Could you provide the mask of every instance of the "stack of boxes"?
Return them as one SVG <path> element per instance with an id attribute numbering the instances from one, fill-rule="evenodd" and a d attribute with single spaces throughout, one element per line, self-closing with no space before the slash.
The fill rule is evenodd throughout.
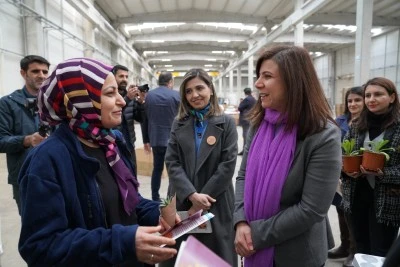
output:
<path id="1" fill-rule="evenodd" d="M 150 176 L 151 178 L 153 167 L 153 157 L 152 153 L 147 154 L 144 150 L 143 146 L 142 148 L 136 148 L 135 150 L 136 154 L 137 166 L 137 174 L 139 175 L 146 176 Z M 164 168 L 162 175 L 162 179 L 168 177 L 165 165 Z"/>
<path id="2" fill-rule="evenodd" d="M 346 91 L 350 88 L 342 88 L 341 93 L 341 102 L 340 104 L 336 104 L 335 107 L 335 113 L 336 117 L 340 116 L 340 115 L 344 114 L 345 108 L 345 97 Z"/>

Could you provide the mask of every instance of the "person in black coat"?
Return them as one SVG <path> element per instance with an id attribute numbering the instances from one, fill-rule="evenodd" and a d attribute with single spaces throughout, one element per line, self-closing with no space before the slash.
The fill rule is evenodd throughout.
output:
<path id="1" fill-rule="evenodd" d="M 239 116 L 239 123 L 242 127 L 243 147 L 244 149 L 244 145 L 246 141 L 246 138 L 247 134 L 250 124 L 246 117 L 246 116 L 249 111 L 254 105 L 256 102 L 255 98 L 252 95 L 252 91 L 250 88 L 246 88 L 245 87 L 244 92 L 246 96 L 243 100 L 239 105 L 238 109 L 240 113 Z M 239 155 L 243 155 L 243 148 L 242 151 L 237 154 Z"/>
<path id="2" fill-rule="evenodd" d="M 397 238 L 397 239 L 390 249 L 386 256 L 386 258 L 382 267 L 400 267 L 400 237 Z"/>
<path id="3" fill-rule="evenodd" d="M 145 97 L 147 92 L 141 91 L 137 85 L 132 85 L 128 86 L 129 69 L 122 65 L 115 65 L 112 70 L 113 75 L 114 74 L 118 87 L 118 91 L 124 99 L 126 105 L 123 109 L 122 121 L 120 125 L 115 128 L 123 133 L 126 143 L 131 154 L 132 158 L 135 168 L 135 176 L 137 176 L 137 163 L 135 150 L 136 132 L 135 134 L 134 120 L 142 124 L 145 118 L 144 103 Z M 143 133 L 143 126 L 142 128 L 142 135 L 148 135 Z"/>

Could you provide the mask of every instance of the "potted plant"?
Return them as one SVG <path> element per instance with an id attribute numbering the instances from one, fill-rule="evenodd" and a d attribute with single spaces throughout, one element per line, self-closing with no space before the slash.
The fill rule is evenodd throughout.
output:
<path id="1" fill-rule="evenodd" d="M 362 166 L 365 170 L 375 172 L 384 168 L 385 161 L 389 160 L 390 156 L 385 152 L 394 151 L 396 150 L 392 147 L 386 148 L 383 147 L 388 143 L 389 143 L 389 140 L 381 140 L 379 141 L 373 141 L 367 142 L 367 147 L 360 148 L 363 152 Z"/>
<path id="2" fill-rule="evenodd" d="M 360 150 L 354 150 L 355 146 L 355 140 L 354 138 L 352 139 L 343 141 L 341 147 L 342 145 L 343 156 L 342 154 L 343 171 L 347 173 L 359 172 L 361 163 L 362 161 L 362 155 L 360 155 Z"/>
<path id="3" fill-rule="evenodd" d="M 176 212 L 176 195 L 172 196 L 168 196 L 165 198 L 161 198 L 160 209 L 160 215 L 170 227 L 173 227 L 175 224 Z"/>

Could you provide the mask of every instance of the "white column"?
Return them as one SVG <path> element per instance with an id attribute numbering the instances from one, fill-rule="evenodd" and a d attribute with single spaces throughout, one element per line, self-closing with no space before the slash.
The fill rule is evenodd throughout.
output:
<path id="1" fill-rule="evenodd" d="M 223 77 L 220 77 L 219 81 L 218 79 L 218 83 L 219 93 L 218 92 L 219 97 L 224 97 L 223 93 L 222 82 Z"/>
<path id="2" fill-rule="evenodd" d="M 357 26 L 355 48 L 355 59 L 354 82 L 354 86 L 359 86 L 363 84 L 367 81 L 369 77 L 370 67 L 370 57 L 371 35 L 372 22 L 373 8 L 373 0 L 357 0 L 357 4 L 356 25 Z"/>
<path id="3" fill-rule="evenodd" d="M 83 34 L 84 40 L 87 44 L 84 48 L 84 56 L 86 57 L 93 58 L 93 56 L 94 52 L 93 47 L 95 47 L 95 29 L 93 25 L 90 21 L 86 20 L 84 20 L 84 24 L 83 27 L 84 31 Z"/>
<path id="4" fill-rule="evenodd" d="M 229 104 L 232 104 L 232 100 L 233 92 L 234 91 L 233 88 L 233 70 L 230 70 L 229 73 L 229 91 L 228 96 L 229 100 Z"/>
<path id="5" fill-rule="evenodd" d="M 241 97 L 242 93 L 242 86 L 241 81 L 242 77 L 241 72 L 241 66 L 238 66 L 237 71 L 237 90 L 236 95 L 238 99 Z"/>
<path id="6" fill-rule="evenodd" d="M 28 55 L 33 54 L 42 56 L 48 59 L 48 51 L 45 50 L 47 39 L 47 33 L 45 34 L 46 29 L 42 25 L 41 21 L 35 17 L 28 14 L 23 17 L 25 30 L 24 34 L 25 34 L 26 49 L 25 53 Z M 44 17 L 45 17 L 45 2 L 42 0 L 28 0 L 24 3 L 30 7 Z"/>
<path id="7" fill-rule="evenodd" d="M 254 84 L 253 75 L 254 77 L 254 56 L 250 56 L 248 60 L 248 87 L 253 88 Z"/>
<path id="8" fill-rule="evenodd" d="M 304 37 L 303 20 L 298 23 L 297 23 L 295 27 L 294 34 L 295 39 L 294 43 L 296 46 L 300 46 L 303 47 Z M 295 5 L 295 9 L 297 10 L 301 9 L 304 0 L 297 0 Z"/>
<path id="9" fill-rule="evenodd" d="M 124 65 L 124 63 L 122 63 L 121 52 L 121 48 L 113 44 L 110 47 L 111 53 L 111 57 L 113 62 L 112 63 L 113 65 L 120 64 Z M 141 69 L 139 75 L 142 77 L 142 75 L 144 75 L 143 77 L 147 77 L 145 72 L 144 69 Z M 129 69 L 131 69 L 133 67 L 131 66 L 125 66 Z M 132 73 L 130 73 L 130 76 L 132 76 Z"/>

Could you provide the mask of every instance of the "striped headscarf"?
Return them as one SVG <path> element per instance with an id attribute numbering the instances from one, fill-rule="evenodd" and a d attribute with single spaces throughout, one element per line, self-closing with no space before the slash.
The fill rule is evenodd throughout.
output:
<path id="1" fill-rule="evenodd" d="M 111 129 L 103 128 L 101 120 L 101 90 L 106 78 L 111 71 L 112 67 L 92 59 L 86 58 L 75 58 L 59 63 L 48 79 L 43 83 L 38 96 L 38 105 L 41 120 L 47 122 L 51 125 L 56 125 L 60 123 L 67 123 L 72 131 L 78 136 L 92 143 L 99 145 L 105 151 L 107 161 L 111 167 L 121 195 L 125 210 L 129 216 L 135 208 L 139 201 L 137 180 L 120 157 L 120 153 L 115 142 L 115 136 Z"/>

